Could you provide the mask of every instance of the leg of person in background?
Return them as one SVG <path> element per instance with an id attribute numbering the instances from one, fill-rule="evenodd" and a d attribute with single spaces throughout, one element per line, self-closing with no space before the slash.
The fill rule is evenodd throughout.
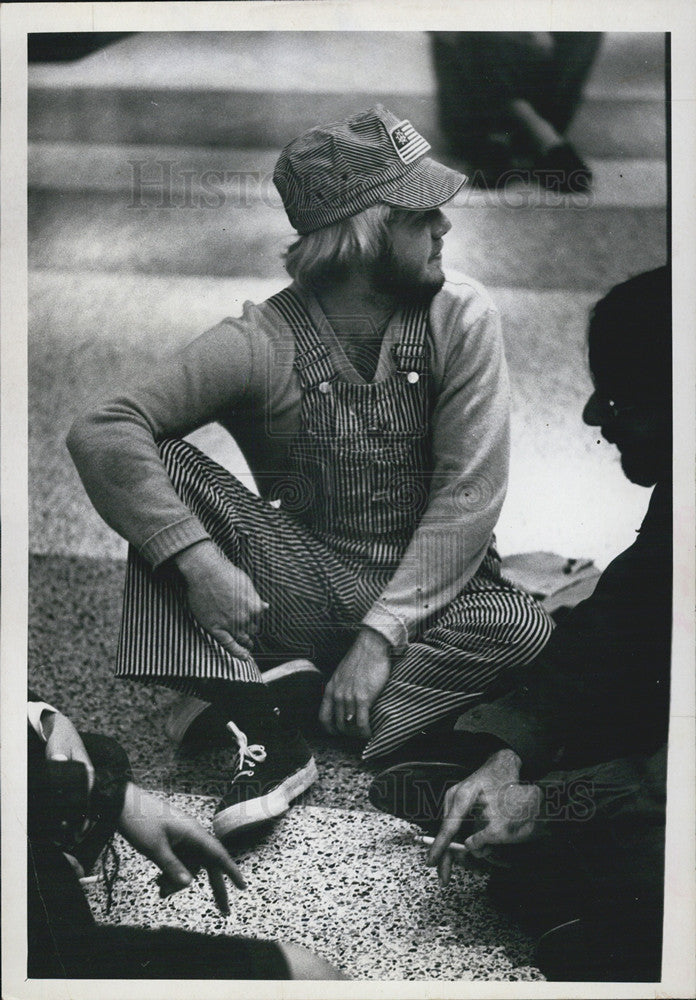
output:
<path id="1" fill-rule="evenodd" d="M 526 99 L 514 99 L 509 106 L 510 112 L 521 131 L 525 134 L 526 140 L 533 153 L 532 175 L 547 189 L 561 193 L 581 193 L 589 190 L 592 179 L 591 171 L 572 146 L 557 132 L 555 128 L 538 113 Z"/>
<path id="2" fill-rule="evenodd" d="M 471 184 L 495 189 L 514 168 L 525 169 L 528 162 L 533 178 L 552 191 L 580 193 L 589 189 L 592 173 L 563 135 L 580 101 L 582 89 L 602 37 L 597 33 L 462 32 L 433 34 L 433 57 L 437 81 L 441 127 L 452 151 L 472 165 Z"/>
<path id="3" fill-rule="evenodd" d="M 547 189 L 560 192 L 580 193 L 589 189 L 592 179 L 591 170 L 564 136 L 580 104 L 583 88 L 601 43 L 601 32 L 554 32 L 549 34 L 549 44 L 543 65 L 539 72 L 529 74 L 524 91 L 520 91 L 512 102 L 511 111 L 532 153 L 532 168 L 535 178 Z"/>
<path id="4" fill-rule="evenodd" d="M 433 32 L 431 42 L 433 64 L 437 83 L 439 124 L 450 151 L 455 155 L 473 161 L 479 145 L 490 131 L 495 112 L 486 92 L 486 81 L 479 78 L 476 65 L 476 50 L 473 40 L 466 34 L 442 32 Z"/>
<path id="5" fill-rule="evenodd" d="M 536 109 L 560 135 L 565 135 L 580 105 L 585 84 L 600 48 L 602 39 L 602 33 L 594 32 L 552 32 L 553 44 L 552 57 L 549 72 L 553 83 L 539 92 L 534 103 Z"/>
<path id="6" fill-rule="evenodd" d="M 472 32 L 435 32 L 432 36 L 432 55 L 437 84 L 440 128 L 451 152 L 469 165 L 469 183 L 476 187 L 496 187 L 501 177 L 513 167 L 511 124 L 508 119 L 508 103 L 518 89 L 517 75 L 520 69 L 519 52 L 502 33 Z"/>

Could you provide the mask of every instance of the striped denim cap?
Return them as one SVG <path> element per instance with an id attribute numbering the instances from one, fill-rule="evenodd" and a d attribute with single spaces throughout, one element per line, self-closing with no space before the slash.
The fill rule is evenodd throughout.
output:
<path id="1" fill-rule="evenodd" d="M 306 234 L 354 215 L 380 202 L 408 210 L 425 210 L 435 208 L 450 200 L 466 180 L 464 175 L 441 164 L 426 155 L 431 146 L 409 123 L 378 104 L 347 119 L 310 129 L 289 143 L 280 154 L 274 173 L 274 183 L 280 194 L 290 222 L 300 234 Z"/>

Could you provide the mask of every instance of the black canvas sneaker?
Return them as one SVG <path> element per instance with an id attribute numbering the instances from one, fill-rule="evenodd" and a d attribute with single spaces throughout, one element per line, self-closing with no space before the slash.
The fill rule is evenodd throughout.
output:
<path id="1" fill-rule="evenodd" d="M 246 734 L 231 721 L 227 723 L 228 732 L 238 743 L 237 771 L 229 791 L 218 804 L 213 821 L 213 831 L 220 840 L 264 823 L 282 815 L 288 810 L 292 802 L 317 780 L 318 774 L 313 756 L 299 732 L 274 735 L 272 745 L 249 744 Z"/>
<path id="2" fill-rule="evenodd" d="M 281 725 L 291 726 L 298 729 L 303 733 L 315 732 L 319 727 L 318 715 L 324 691 L 324 675 L 307 659 L 295 659 L 262 672 L 262 678 L 269 690 L 273 704 L 279 708 Z"/>
<path id="3" fill-rule="evenodd" d="M 307 659 L 295 659 L 279 665 L 260 674 L 269 691 L 273 704 L 279 708 L 281 721 L 306 732 L 316 731 L 318 724 L 318 714 L 323 694 L 324 680 L 322 673 Z M 226 726 L 227 720 L 214 709 L 209 702 L 192 696 L 180 696 L 171 704 L 165 724 L 165 733 L 171 741 L 184 749 L 210 749 L 229 745 L 229 732 Z"/>
<path id="4" fill-rule="evenodd" d="M 172 742 L 185 749 L 210 748 L 229 745 L 229 734 L 226 728 L 226 720 L 216 715 L 210 703 L 197 697 L 183 695 L 177 697 L 170 706 L 165 723 L 165 733 Z"/>

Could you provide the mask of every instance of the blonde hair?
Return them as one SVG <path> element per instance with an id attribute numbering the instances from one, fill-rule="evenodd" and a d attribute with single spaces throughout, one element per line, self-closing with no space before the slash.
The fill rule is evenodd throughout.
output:
<path id="1" fill-rule="evenodd" d="M 394 211 L 386 204 L 378 204 L 344 220 L 302 236 L 289 247 L 283 257 L 287 272 L 298 284 L 308 286 L 321 284 L 339 277 L 357 260 L 371 262 L 377 259 L 388 246 L 388 229 Z"/>

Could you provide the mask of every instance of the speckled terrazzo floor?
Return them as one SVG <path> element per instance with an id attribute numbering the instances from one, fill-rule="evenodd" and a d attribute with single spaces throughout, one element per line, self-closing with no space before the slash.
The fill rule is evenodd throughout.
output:
<path id="1" fill-rule="evenodd" d="M 285 939 L 310 947 L 354 978 L 369 980 L 392 979 L 541 979 L 531 964 L 533 943 L 487 905 L 484 872 L 460 867 L 447 890 L 440 889 L 435 873 L 424 866 L 424 849 L 412 841 L 416 827 L 376 812 L 366 798 L 372 773 L 360 763 L 358 749 L 347 742 L 316 735 L 310 739 L 321 777 L 284 818 L 232 851 L 250 886 L 243 894 L 230 887 L 231 916 L 225 919 L 216 911 L 204 876 L 195 885 L 162 903 L 155 884 L 156 869 L 118 838 L 121 867 L 111 914 L 105 914 L 105 891 L 101 881 L 87 889 L 97 919 L 153 927 L 167 925 L 208 931 Z M 124 566 L 121 561 L 34 555 L 30 561 L 29 681 L 44 698 L 66 708 L 79 729 L 112 733 L 128 749 L 135 780 L 144 787 L 170 795 L 176 804 L 209 826 L 217 799 L 225 790 L 231 755 L 225 750 L 186 756 L 176 753 L 163 734 L 162 722 L 172 696 L 166 691 L 115 680 L 112 676 Z"/>
<path id="2" fill-rule="evenodd" d="M 363 980 L 477 979 L 528 980 L 543 978 L 530 965 L 530 942 L 490 908 L 485 897 L 485 874 L 459 865 L 447 889 L 439 888 L 435 872 L 423 866 L 423 848 L 413 842 L 413 828 L 405 822 L 362 811 L 301 805 L 292 809 L 258 847 L 236 855 L 248 883 L 247 891 L 230 893 L 231 913 L 226 919 L 215 910 L 204 874 L 192 886 L 161 903 L 151 868 L 146 866 L 122 840 L 118 843 L 122 872 L 116 884 L 112 912 L 104 914 L 104 892 L 98 884 L 88 891 L 97 919 L 115 923 L 126 922 L 151 927 L 173 925 L 195 930 L 293 941 L 314 950 L 352 978 Z M 175 802 L 207 823 L 211 815 L 211 801 L 205 798 L 174 796 Z"/>

